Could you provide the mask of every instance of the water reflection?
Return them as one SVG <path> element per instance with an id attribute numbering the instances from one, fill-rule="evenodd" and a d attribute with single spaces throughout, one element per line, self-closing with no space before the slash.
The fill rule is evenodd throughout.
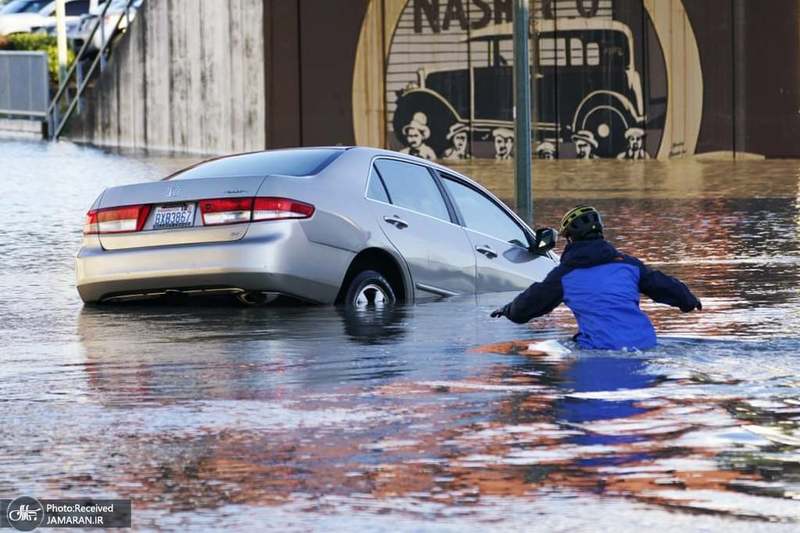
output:
<path id="1" fill-rule="evenodd" d="M 494 343 L 471 350 L 458 349 L 459 360 L 451 361 L 430 323 L 442 310 L 455 316 L 475 306 L 474 302 L 453 300 L 446 303 L 396 309 L 390 316 L 363 324 L 363 317 L 342 312 L 326 313 L 317 308 L 266 309 L 166 308 L 83 309 L 78 329 L 87 355 L 86 369 L 95 396 L 109 406 L 152 405 L 147 411 L 125 409 L 114 414 L 125 426 L 105 436 L 125 459 L 108 483 L 129 488 L 141 506 L 160 512 L 214 509 L 225 504 L 284 505 L 320 494 L 339 497 L 359 508 L 411 498 L 405 513 L 426 513 L 415 509 L 423 502 L 483 510 L 496 497 L 532 498 L 555 491 L 628 498 L 672 509 L 791 523 L 800 519 L 800 513 L 792 503 L 800 463 L 781 452 L 797 428 L 798 384 L 780 375 L 732 378 L 716 367 L 701 369 L 704 357 L 714 364 L 724 357 L 757 358 L 767 353 L 781 361 L 797 345 L 794 339 L 761 346 L 744 342 L 665 339 L 656 351 L 640 354 L 577 352 L 556 357 L 529 351 L 528 341 Z M 797 401 L 759 406 L 759 397 L 772 398 L 778 390 L 791 391 Z M 163 337 L 186 345 L 187 358 L 159 350 Z M 763 391 L 746 401 L 738 396 L 757 385 Z M 398 363 L 398 357 L 428 357 L 425 361 Z M 108 325 L 116 315 L 127 318 L 110 332 Z M 748 496 L 730 507 L 728 495 Z M 694 361 L 690 370 L 673 356 Z M 144 353 L 135 338 L 148 338 Z M 338 342 L 321 349 L 318 344 L 338 338 Z M 382 345 L 383 332 L 395 341 Z M 191 323 L 202 324 L 202 337 Z"/>
<path id="2" fill-rule="evenodd" d="M 325 385 L 336 381 L 380 380 L 402 375 L 405 366 L 388 350 L 372 349 L 402 339 L 405 332 L 403 325 L 409 309 L 400 306 L 369 314 L 311 307 L 241 308 L 230 302 L 204 302 L 172 307 L 155 304 L 83 307 L 78 318 L 78 332 L 93 382 L 107 392 L 112 403 L 129 396 L 128 390 L 120 385 L 126 374 L 134 380 L 132 397 L 145 401 L 156 399 L 160 395 L 174 399 L 208 398 L 256 398 L 263 394 L 270 396 L 272 387 Z M 348 341 L 365 348 L 347 350 Z"/>
<path id="3" fill-rule="evenodd" d="M 391 306 L 379 309 L 353 310 L 339 307 L 335 310 L 342 319 L 345 333 L 350 340 L 369 345 L 378 345 L 401 341 L 405 332 L 405 321 L 408 315 L 408 308 L 404 306 Z"/>
<path id="4" fill-rule="evenodd" d="M 704 299 L 704 312 L 687 316 L 668 308 L 644 304 L 662 336 L 659 348 L 643 354 L 577 352 L 556 356 L 528 351 L 532 340 L 569 339 L 576 325 L 565 308 L 526 327 L 487 319 L 487 314 L 512 294 L 456 298 L 363 316 L 325 307 L 245 308 L 217 303 L 82 307 L 73 286 L 73 258 L 85 209 L 105 186 L 161 177 L 187 162 L 123 156 L 70 145 L 1 141 L 0 156 L 7 185 L 0 238 L 5 260 L 0 289 L 9 296 L 0 305 L 0 328 L 5 344 L 0 386 L 6 436 L 0 440 L 0 491 L 8 495 L 133 497 L 136 527 L 155 529 L 247 529 L 260 522 L 292 529 L 473 529 L 480 528 L 569 530 L 622 529 L 648 523 L 659 529 L 747 530 L 774 525 L 797 529 L 800 482 L 800 338 L 800 258 L 798 186 L 800 164 L 796 161 L 716 162 L 690 160 L 642 164 L 611 161 L 538 163 L 535 182 L 537 223 L 551 225 L 575 202 L 590 200 L 603 212 L 617 246 L 684 280 Z M 507 199 L 513 192 L 512 165 L 478 160 L 463 169 Z"/>

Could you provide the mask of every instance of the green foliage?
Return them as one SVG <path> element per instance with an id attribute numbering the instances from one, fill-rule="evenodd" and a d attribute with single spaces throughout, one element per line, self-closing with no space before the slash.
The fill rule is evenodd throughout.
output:
<path id="1" fill-rule="evenodd" d="M 44 34 L 36 33 L 17 33 L 0 38 L 0 49 L 8 50 L 27 51 L 43 51 L 47 53 L 48 57 L 48 67 L 51 79 L 54 83 L 58 81 L 58 66 L 57 43 L 56 37 Z M 68 48 L 67 55 L 67 65 L 69 66 L 75 58 L 74 51 Z"/>
<path id="2" fill-rule="evenodd" d="M 56 37 L 40 33 L 18 33 L 7 36 L 7 39 L 11 50 L 26 51 L 44 51 L 49 47 L 56 47 Z"/>

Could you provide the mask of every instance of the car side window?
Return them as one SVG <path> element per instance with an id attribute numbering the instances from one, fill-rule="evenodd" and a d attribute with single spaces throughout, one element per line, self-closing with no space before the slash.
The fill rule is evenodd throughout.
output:
<path id="1" fill-rule="evenodd" d="M 76 0 L 65 5 L 65 16 L 79 16 L 83 14 L 88 13 L 90 5 L 89 4 L 89 0 Z"/>
<path id="2" fill-rule="evenodd" d="M 450 222 L 450 217 L 443 197 L 430 172 L 423 166 L 390 159 L 378 159 L 374 165 L 385 185 L 392 204 Z"/>
<path id="3" fill-rule="evenodd" d="M 372 172 L 369 181 L 367 192 L 367 197 L 371 199 L 387 203 L 391 203 L 380 176 L 377 172 Z"/>
<path id="4" fill-rule="evenodd" d="M 511 217 L 490 199 L 474 189 L 454 180 L 444 177 L 443 181 L 448 191 L 464 219 L 464 223 L 467 228 L 496 238 L 500 240 L 528 248 L 528 240 L 524 231 Z"/>

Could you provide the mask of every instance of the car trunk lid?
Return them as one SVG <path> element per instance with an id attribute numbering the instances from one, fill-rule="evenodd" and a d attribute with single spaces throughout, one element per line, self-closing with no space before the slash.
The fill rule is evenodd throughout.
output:
<path id="1" fill-rule="evenodd" d="M 103 248 L 110 250 L 182 244 L 234 241 L 243 238 L 250 222 L 232 224 L 204 225 L 200 204 L 202 200 L 221 199 L 252 198 L 256 195 L 265 178 L 259 177 L 204 178 L 144 183 L 110 188 L 103 195 L 98 208 L 102 210 L 123 206 L 140 205 L 148 206 L 146 217 L 143 221 L 141 230 L 121 233 L 100 233 L 99 238 Z"/>

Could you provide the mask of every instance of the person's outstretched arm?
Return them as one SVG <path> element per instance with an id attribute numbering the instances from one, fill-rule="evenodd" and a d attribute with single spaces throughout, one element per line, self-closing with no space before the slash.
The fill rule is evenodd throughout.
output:
<path id="1" fill-rule="evenodd" d="M 640 268 L 639 290 L 656 302 L 680 308 L 682 312 L 689 312 L 696 309 L 701 310 L 702 306 L 700 301 L 683 282 L 675 278 L 648 267 L 638 259 L 627 256 L 630 260 L 634 261 Z"/>
<path id="2" fill-rule="evenodd" d="M 561 281 L 563 274 L 562 267 L 555 267 L 542 282 L 534 283 L 527 289 L 521 293 L 511 302 L 491 313 L 492 317 L 504 316 L 513 322 L 522 324 L 532 319 L 549 313 L 557 307 L 563 300 L 563 291 Z"/>

